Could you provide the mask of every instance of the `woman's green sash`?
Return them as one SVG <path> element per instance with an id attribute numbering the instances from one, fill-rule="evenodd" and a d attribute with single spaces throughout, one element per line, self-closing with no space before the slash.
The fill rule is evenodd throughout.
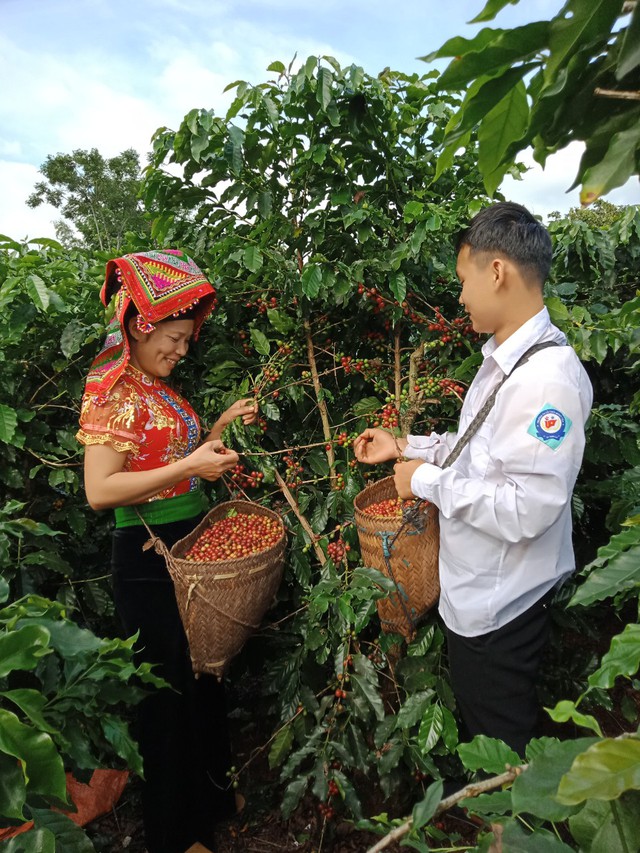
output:
<path id="1" fill-rule="evenodd" d="M 154 500 L 143 504 L 115 508 L 115 527 L 120 528 L 143 524 L 140 515 L 148 525 L 153 526 L 188 519 L 196 516 L 206 510 L 204 493 L 200 490 L 196 490 L 171 498 Z"/>

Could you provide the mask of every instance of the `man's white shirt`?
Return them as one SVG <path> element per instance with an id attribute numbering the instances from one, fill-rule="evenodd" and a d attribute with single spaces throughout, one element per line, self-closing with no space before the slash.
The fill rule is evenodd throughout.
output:
<path id="1" fill-rule="evenodd" d="M 551 324 L 546 307 L 498 346 L 493 337 L 482 348 L 484 360 L 466 395 L 461 412 L 458 433 L 409 436 L 405 456 L 426 461 L 414 472 L 411 482 L 412 493 L 436 504 L 440 511 L 440 613 L 446 625 L 461 636 L 478 636 L 501 627 L 520 615 L 575 568 L 572 540 L 571 496 L 584 451 L 584 426 L 592 406 L 592 388 L 587 374 L 561 331 Z M 494 407 L 454 464 L 443 470 L 441 465 L 494 388 L 532 345 L 552 340 L 560 345 L 536 353 L 507 379 L 497 395 Z"/>

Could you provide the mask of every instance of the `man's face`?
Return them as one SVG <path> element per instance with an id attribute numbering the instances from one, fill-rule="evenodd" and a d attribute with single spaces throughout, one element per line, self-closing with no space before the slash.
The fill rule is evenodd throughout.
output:
<path id="1" fill-rule="evenodd" d="M 469 246 L 463 245 L 458 255 L 456 273 L 461 285 L 461 290 L 459 301 L 468 314 L 474 330 L 478 333 L 494 334 L 499 320 L 497 295 L 495 286 L 496 280 L 496 274 L 490 258 L 480 253 L 471 256 Z"/>

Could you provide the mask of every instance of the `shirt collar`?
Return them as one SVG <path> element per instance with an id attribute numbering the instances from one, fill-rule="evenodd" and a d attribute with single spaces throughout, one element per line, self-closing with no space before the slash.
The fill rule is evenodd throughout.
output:
<path id="1" fill-rule="evenodd" d="M 562 345 L 566 344 L 566 336 L 558 329 L 552 325 L 547 308 L 544 308 L 528 320 L 521 326 L 499 346 L 493 336 L 482 346 L 482 352 L 485 359 L 492 357 L 504 374 L 508 374 L 522 355 L 534 344 L 546 340 L 553 340 Z"/>

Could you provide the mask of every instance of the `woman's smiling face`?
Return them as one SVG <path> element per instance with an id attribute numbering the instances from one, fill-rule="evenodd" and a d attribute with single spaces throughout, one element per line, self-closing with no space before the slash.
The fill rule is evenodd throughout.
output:
<path id="1" fill-rule="evenodd" d="M 131 364 L 151 378 L 165 378 L 169 376 L 179 361 L 186 356 L 193 333 L 194 321 L 189 319 L 177 320 L 169 320 L 158 323 L 152 332 L 145 334 L 136 328 L 134 319 L 129 325 L 129 337 L 131 349 Z"/>

